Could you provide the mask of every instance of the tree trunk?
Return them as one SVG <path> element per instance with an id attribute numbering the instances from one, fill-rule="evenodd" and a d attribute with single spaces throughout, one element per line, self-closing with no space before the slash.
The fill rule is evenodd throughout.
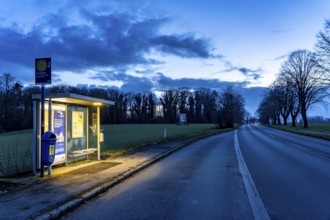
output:
<path id="1" fill-rule="evenodd" d="M 287 124 L 287 117 L 283 117 L 283 118 L 284 123 L 283 121 L 285 127 Z"/>
<path id="2" fill-rule="evenodd" d="M 287 121 L 288 115 L 282 114 L 283 122 L 284 126 L 288 125 L 287 124 Z"/>
<path id="3" fill-rule="evenodd" d="M 304 128 L 308 128 L 308 122 L 307 115 L 307 111 L 305 107 L 304 102 L 301 107 L 301 115 L 303 120 L 304 126 Z"/>
<path id="4" fill-rule="evenodd" d="M 278 125 L 281 125 L 281 120 L 279 114 L 277 117 Z"/>
<path id="5" fill-rule="evenodd" d="M 296 127 L 296 119 L 297 115 L 291 115 L 292 123 L 292 127 Z"/>
<path id="6" fill-rule="evenodd" d="M 304 114 L 302 114 L 303 121 L 304 125 L 304 128 L 308 128 L 308 121 L 306 113 Z"/>
<path id="7" fill-rule="evenodd" d="M 272 120 L 272 124 L 275 125 L 276 125 L 276 117 L 273 117 Z"/>

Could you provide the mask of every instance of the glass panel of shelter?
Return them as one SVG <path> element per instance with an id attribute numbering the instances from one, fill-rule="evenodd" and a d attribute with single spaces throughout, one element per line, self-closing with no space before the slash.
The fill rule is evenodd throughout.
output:
<path id="1" fill-rule="evenodd" d="M 67 162 L 70 162 L 85 159 L 87 155 L 85 151 L 88 146 L 87 125 L 88 121 L 87 116 L 88 108 L 85 106 L 70 105 L 69 103 L 67 110 L 68 114 L 67 127 L 68 127 L 67 132 L 67 151 L 68 153 Z"/>

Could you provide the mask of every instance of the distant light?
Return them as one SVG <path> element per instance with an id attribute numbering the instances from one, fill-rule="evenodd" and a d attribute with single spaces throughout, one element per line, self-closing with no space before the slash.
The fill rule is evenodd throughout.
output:
<path id="1" fill-rule="evenodd" d="M 96 106 L 102 106 L 102 103 L 98 102 L 94 102 L 93 105 Z"/>

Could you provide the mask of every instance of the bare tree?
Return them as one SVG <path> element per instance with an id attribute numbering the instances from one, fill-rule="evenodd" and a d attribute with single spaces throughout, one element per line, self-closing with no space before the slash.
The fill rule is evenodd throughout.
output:
<path id="1" fill-rule="evenodd" d="M 307 128 L 308 126 L 307 110 L 314 104 L 322 102 L 327 95 L 327 91 L 329 87 L 329 83 L 325 80 L 327 72 L 320 66 L 315 54 L 307 50 L 296 50 L 290 54 L 288 59 L 282 66 L 279 78 L 287 83 L 291 87 L 294 89 L 295 94 L 299 100 L 300 108 L 300 112 L 304 123 L 304 127 Z"/>
<path id="2" fill-rule="evenodd" d="M 300 103 L 298 99 L 294 94 L 294 89 L 290 87 L 289 90 L 291 94 L 290 109 L 291 120 L 292 122 L 292 127 L 296 127 L 296 119 L 300 111 Z"/>
<path id="3" fill-rule="evenodd" d="M 11 90 L 14 84 L 14 82 L 15 78 L 9 73 L 3 73 L 0 77 L 0 90 L 2 94 L 1 105 L 0 118 L 2 121 L 2 123 L 1 123 L 4 130 L 8 129 L 7 128 L 7 124 L 8 120 L 11 116 L 10 111 L 10 106 L 12 102 L 11 97 Z"/>
<path id="4" fill-rule="evenodd" d="M 324 26 L 324 31 L 320 31 L 317 36 L 317 42 L 316 47 L 318 58 L 320 63 L 324 69 L 324 70 L 329 72 L 330 70 L 330 20 L 326 20 Z M 330 79 L 328 74 L 328 79 L 327 77 L 323 78 L 330 83 Z"/>
<path id="5" fill-rule="evenodd" d="M 174 90 L 167 90 L 162 93 L 160 100 L 163 107 L 163 113 L 165 122 L 174 123 L 176 119 L 177 110 L 178 98 L 178 93 Z"/>
<path id="6" fill-rule="evenodd" d="M 247 111 L 246 110 L 245 114 L 244 118 L 245 116 L 244 122 L 245 120 L 245 124 L 249 124 L 249 122 L 251 118 L 251 113 Z"/>
<path id="7" fill-rule="evenodd" d="M 194 105 L 195 114 L 194 112 L 195 118 L 195 122 L 200 122 L 198 123 L 204 122 L 203 119 L 203 98 L 202 89 L 197 89 L 194 93 L 195 107 Z"/>
<path id="8" fill-rule="evenodd" d="M 108 106 L 106 108 L 107 113 L 106 116 L 107 118 L 106 123 L 123 123 L 127 122 L 127 109 L 128 105 L 127 100 L 127 94 L 122 93 L 117 90 L 113 89 L 107 89 L 108 99 L 114 101 L 114 105 Z"/>
<path id="9" fill-rule="evenodd" d="M 234 90 L 232 86 L 229 86 L 220 94 L 219 99 L 219 110 L 218 114 L 219 126 L 221 128 L 233 128 L 235 123 L 239 123 L 240 124 L 244 122 L 245 108 L 245 100 L 243 96 L 239 94 Z"/>
<path id="10" fill-rule="evenodd" d="M 205 119 L 207 123 L 211 123 L 211 122 L 215 121 L 215 119 L 217 111 L 217 103 L 218 93 L 214 90 L 207 89 L 203 89 L 203 111 Z"/>
<path id="11" fill-rule="evenodd" d="M 287 117 L 286 115 L 287 111 L 287 106 L 285 102 L 283 93 L 283 89 L 281 86 L 277 85 L 274 82 L 274 84 L 269 92 L 268 97 L 269 95 L 269 100 L 272 104 L 274 107 L 275 115 L 276 119 L 274 119 L 278 122 L 275 122 L 276 124 L 281 125 L 281 120 L 280 116 L 282 115 L 284 123 L 284 125 L 286 125 Z"/>
<path id="12" fill-rule="evenodd" d="M 150 124 L 150 122 L 154 122 L 155 113 L 156 101 L 156 95 L 154 93 L 150 92 L 147 95 L 146 101 L 147 103 L 147 120 Z"/>
<path id="13" fill-rule="evenodd" d="M 193 93 L 190 93 L 188 99 L 188 112 L 187 116 L 188 122 L 195 122 L 195 99 Z"/>
<path id="14" fill-rule="evenodd" d="M 261 101 L 257 110 L 257 111 L 259 117 L 259 121 L 264 124 L 269 124 L 271 120 L 272 124 L 278 124 L 280 120 L 280 113 L 279 108 L 272 94 L 272 93 L 271 89 L 270 89 L 266 91 Z"/>
<path id="15" fill-rule="evenodd" d="M 292 126 L 296 126 L 295 125 L 296 118 L 299 113 L 300 107 L 299 103 L 295 95 L 293 88 L 289 84 L 289 83 L 279 77 L 278 77 L 274 83 L 270 91 L 270 94 L 274 100 L 276 107 L 279 112 L 280 115 L 282 116 L 284 125 L 287 125 L 287 118 L 291 115 L 292 122 Z"/>

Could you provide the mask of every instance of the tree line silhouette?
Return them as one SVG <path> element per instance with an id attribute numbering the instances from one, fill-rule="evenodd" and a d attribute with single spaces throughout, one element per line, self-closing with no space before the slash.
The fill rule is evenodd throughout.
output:
<path id="1" fill-rule="evenodd" d="M 65 85 L 48 86 L 45 93 L 72 93 L 114 101 L 114 105 L 101 108 L 101 124 L 138 123 L 178 123 L 178 113 L 186 113 L 188 123 L 213 123 L 218 124 L 220 128 L 233 127 L 235 123 L 243 123 L 245 111 L 245 100 L 243 96 L 239 94 L 230 86 L 220 92 L 205 88 L 194 89 L 186 88 L 172 89 L 163 91 L 157 96 L 152 92 L 129 92 L 125 93 L 115 89 L 109 88 L 99 88 L 77 87 Z M 28 129 L 32 128 L 33 124 L 33 107 L 32 94 L 40 94 L 40 86 L 29 86 L 25 87 L 9 73 L 3 73 L 0 77 L 0 132 Z"/>

